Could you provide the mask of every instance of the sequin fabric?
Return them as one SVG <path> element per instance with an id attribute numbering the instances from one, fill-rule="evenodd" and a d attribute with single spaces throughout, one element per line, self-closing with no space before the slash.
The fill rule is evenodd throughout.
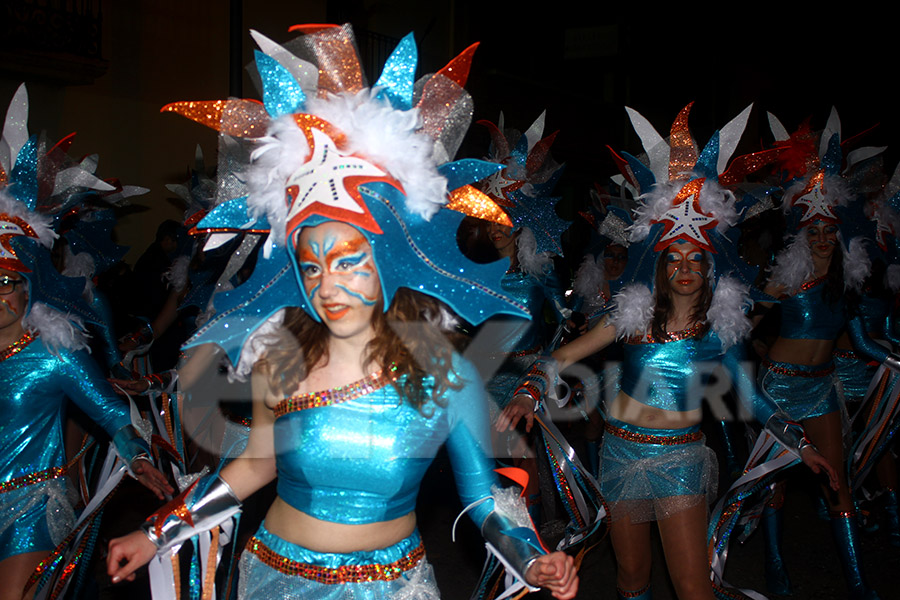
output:
<path id="1" fill-rule="evenodd" d="M 768 360 L 764 363 L 759 379 L 762 390 L 777 403 L 778 407 L 796 422 L 841 410 L 842 402 L 839 394 L 834 364 L 830 362 L 819 365 L 802 365 Z"/>
<path id="2" fill-rule="evenodd" d="M 318 408 L 349 401 L 371 393 L 384 387 L 395 379 L 391 373 L 392 369 L 388 369 L 386 373 L 380 370 L 367 376 L 356 382 L 330 389 L 286 398 L 277 404 L 273 410 L 276 419 L 292 412 L 314 408 Z"/>
<path id="3" fill-rule="evenodd" d="M 243 600 L 259 600 L 273 598 L 315 600 L 438 600 L 439 595 L 433 571 L 425 558 L 418 532 L 392 546 L 376 550 L 343 554 L 315 552 L 288 542 L 268 532 L 264 523 L 241 557 L 239 598 Z"/>
<path id="4" fill-rule="evenodd" d="M 439 403 L 428 401 L 421 411 L 399 397 L 395 386 L 387 385 L 349 400 L 312 409 L 289 412 L 275 420 L 274 433 L 279 497 L 296 509 L 321 520 L 347 524 L 373 523 L 397 518 L 414 511 L 421 479 L 440 447 L 446 443 L 463 506 L 490 495 L 490 487 L 495 481 L 490 451 L 488 414 L 480 380 L 472 365 L 457 357 L 453 366 L 462 388 L 447 391 Z M 491 508 L 484 503 L 473 509 L 472 517 L 479 526 Z"/>
<path id="5" fill-rule="evenodd" d="M 780 305 L 782 313 L 779 335 L 784 338 L 791 339 L 812 339 L 835 340 L 845 324 L 844 305 L 843 300 L 829 304 L 823 296 L 825 288 L 823 277 L 803 284 L 797 294 L 781 299 Z"/>
<path id="6" fill-rule="evenodd" d="M 0 429 L 0 481 L 7 484 L 29 478 L 42 479 L 34 474 L 49 473 L 65 464 L 62 425 L 67 398 L 72 400 L 95 422 L 112 435 L 130 423 L 127 406 L 115 396 L 87 353 L 61 351 L 59 357 L 49 353 L 38 338 L 0 363 L 0 410 L 4 416 Z M 48 513 L 59 513 L 61 493 L 50 493 L 62 478 L 19 487 L 0 495 L 0 502 L 9 503 L 19 494 L 37 499 L 37 503 L 28 510 L 5 532 L 0 532 L 0 539 L 4 540 L 0 553 L 6 556 L 37 550 L 49 550 L 54 547 L 46 542 L 51 539 L 47 522 Z"/>

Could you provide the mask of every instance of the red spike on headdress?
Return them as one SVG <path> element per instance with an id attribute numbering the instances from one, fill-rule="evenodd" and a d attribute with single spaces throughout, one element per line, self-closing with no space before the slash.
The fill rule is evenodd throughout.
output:
<path id="1" fill-rule="evenodd" d="M 47 153 L 48 156 L 57 149 L 64 153 L 67 153 L 71 146 L 73 142 L 77 132 L 72 132 L 57 142 Z"/>
<path id="2" fill-rule="evenodd" d="M 291 32 L 299 32 L 305 34 L 312 34 L 323 30 L 340 27 L 335 24 L 297 24 L 290 27 L 288 31 Z"/>
<path id="3" fill-rule="evenodd" d="M 773 148 L 743 155 L 734 159 L 725 171 L 718 178 L 718 182 L 724 186 L 735 184 L 741 181 L 749 174 L 757 171 L 762 168 L 779 160 L 780 155 L 784 152 L 784 148 Z"/>
<path id="4" fill-rule="evenodd" d="M 457 83 L 460 87 L 464 87 L 468 77 L 474 53 L 480 43 L 478 41 L 467 48 L 444 67 L 436 74 L 442 75 Z"/>
<path id="5" fill-rule="evenodd" d="M 623 158 L 611 147 L 607 144 L 607 148 L 611 155 L 614 162 L 619 170 L 628 182 L 630 184 L 636 187 L 639 187 L 628 162 L 628 161 Z"/>
<path id="6" fill-rule="evenodd" d="M 509 154 L 509 147 L 507 139 L 499 127 L 492 122 L 487 120 L 480 120 L 476 123 L 487 128 L 491 137 L 492 143 L 495 151 L 495 155 L 501 159 L 507 157 Z"/>
<path id="7" fill-rule="evenodd" d="M 534 173 L 542 166 L 549 150 L 559 131 L 553 133 L 536 143 L 529 154 L 526 160 L 526 169 L 528 173 Z"/>
<path id="8" fill-rule="evenodd" d="M 669 180 L 683 179 L 685 174 L 693 169 L 697 161 L 697 150 L 688 128 L 688 118 L 693 102 L 683 108 L 672 125 L 670 136 Z"/>
<path id="9" fill-rule="evenodd" d="M 261 102 L 249 99 L 241 100 L 234 99 L 230 100 L 200 101 L 190 101 L 170 103 L 161 108 L 159 112 L 174 112 L 228 135 L 245 138 L 256 138 L 265 135 L 269 120 L 269 116 Z"/>

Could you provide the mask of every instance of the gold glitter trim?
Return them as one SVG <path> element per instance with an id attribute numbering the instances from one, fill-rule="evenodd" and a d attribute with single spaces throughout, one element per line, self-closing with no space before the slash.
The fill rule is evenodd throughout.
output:
<path id="1" fill-rule="evenodd" d="M 324 584 L 359 583 L 373 581 L 390 581 L 398 579 L 405 572 L 415 567 L 425 555 L 424 545 L 420 542 L 418 546 L 404 557 L 389 564 L 348 565 L 332 568 L 298 562 L 282 556 L 272 550 L 257 538 L 253 536 L 246 546 L 246 550 L 256 555 L 259 560 L 271 568 L 290 576 L 298 576 Z"/>
<path id="2" fill-rule="evenodd" d="M 393 382 L 396 378 L 395 374 L 396 366 L 392 364 L 387 371 L 378 371 L 355 382 L 326 390 L 293 396 L 280 401 L 273 410 L 276 419 L 289 413 L 308 409 L 328 406 L 352 400 L 382 388 Z"/>
<path id="3" fill-rule="evenodd" d="M 0 351 L 0 362 L 1 362 L 20 352 L 30 344 L 37 336 L 36 332 L 33 336 L 30 332 L 26 332 L 21 338 L 5 348 L 4 350 Z"/>
<path id="4" fill-rule="evenodd" d="M 445 208 L 473 217 L 511 227 L 512 223 L 505 211 L 487 195 L 470 185 L 464 185 L 449 193 L 449 201 Z"/>
<path id="5" fill-rule="evenodd" d="M 862 360 L 862 358 L 855 352 L 851 350 L 839 349 L 835 348 L 832 353 L 833 357 L 852 360 Z"/>
<path id="6" fill-rule="evenodd" d="M 827 275 L 812 280 L 804 283 L 800 286 L 799 291 L 803 292 L 808 290 L 824 282 L 827 277 Z"/>
<path id="7" fill-rule="evenodd" d="M 642 343 L 664 343 L 672 341 L 679 341 L 691 338 L 697 337 L 704 328 L 705 323 L 701 322 L 697 322 L 685 329 L 675 332 L 667 332 L 670 339 L 657 341 L 649 331 L 643 335 L 632 336 L 627 343 L 637 344 Z"/>
<path id="8" fill-rule="evenodd" d="M 0 483 L 0 494 L 60 477 L 64 475 L 68 469 L 68 465 L 60 467 L 53 467 L 45 470 L 14 478 L 8 481 Z"/>
<path id="9" fill-rule="evenodd" d="M 662 445 L 681 445 L 701 441 L 704 435 L 699 431 L 691 432 L 675 436 L 643 434 L 637 433 L 613 426 L 609 423 L 605 423 L 605 428 L 606 432 L 627 441 L 642 443 Z"/>
<path id="10" fill-rule="evenodd" d="M 651 585 L 649 582 L 645 587 L 639 590 L 635 591 L 625 591 L 617 586 L 617 592 L 620 597 L 625 598 L 637 598 L 643 595 L 650 589 Z"/>
<path id="11" fill-rule="evenodd" d="M 802 377 L 811 378 L 822 377 L 830 374 L 835 371 L 835 367 L 833 363 L 820 370 L 814 371 L 809 371 L 781 366 L 764 359 L 762 363 L 763 366 L 776 374 L 793 377 Z"/>

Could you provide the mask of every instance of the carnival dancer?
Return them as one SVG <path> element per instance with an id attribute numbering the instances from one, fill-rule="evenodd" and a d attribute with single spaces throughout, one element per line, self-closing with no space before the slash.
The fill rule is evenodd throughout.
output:
<path id="1" fill-rule="evenodd" d="M 535 396 L 552 381 L 555 369 L 562 370 L 620 338 L 625 338 L 621 391 L 608 406 L 601 458 L 601 490 L 612 512 L 611 538 L 617 561 L 617 589 L 620 598 L 651 599 L 650 527 L 657 520 L 670 575 L 679 599 L 714 598 L 706 547 L 707 503 L 715 495 L 716 457 L 705 445 L 699 427 L 704 392 L 701 379 L 718 365 L 724 366 L 753 416 L 816 472 L 825 470 L 833 483 L 837 474 L 803 437 L 803 432 L 757 392 L 742 366 L 742 340 L 752 328 L 744 312 L 751 303 L 752 270 L 740 260 L 726 233 L 738 220 L 734 194 L 723 186 L 739 182 L 758 157 L 740 157 L 724 171 L 747 122 L 749 107 L 716 134 L 699 155 L 687 126 L 689 104 L 676 120 L 667 143 L 637 111 L 627 110 L 648 154 L 649 165 L 625 153 L 630 181 L 642 191 L 630 235 L 629 264 L 623 277 L 627 283 L 614 298 L 614 311 L 586 334 L 557 350 L 542 368 L 551 375 L 528 379 L 521 391 Z"/>
<path id="2" fill-rule="evenodd" d="M 419 84 L 412 80 L 417 52 L 411 35 L 401 41 L 374 87 L 366 88 L 350 28 L 318 25 L 291 28 L 304 32 L 305 59 L 253 32 L 261 49 L 255 60 L 264 85 L 264 104 L 242 101 L 176 104 L 168 108 L 217 127 L 223 134 L 254 138 L 258 144 L 249 173 L 249 196 L 219 206 L 199 225 L 222 234 L 245 227 L 271 227 L 271 233 L 250 280 L 216 300 L 216 314 L 191 342 L 217 341 L 236 363 L 253 361 L 254 415 L 247 451 L 215 476 L 192 484 L 173 506 L 148 520 L 145 530 L 111 542 L 108 569 L 115 582 L 132 576 L 139 564 L 239 511 L 239 502 L 278 475 L 278 496 L 241 560 L 241 593 L 244 598 L 435 598 L 438 593 L 416 529 L 414 509 L 419 483 L 440 445 L 447 443 L 461 496 L 489 544 L 524 583 L 549 587 L 557 598 L 573 598 L 578 587 L 572 559 L 561 553 L 544 554 L 521 506 L 512 521 L 485 452 L 489 449 L 487 411 L 483 389 L 472 366 L 455 354 L 439 326 L 451 317 L 443 301 L 469 322 L 478 323 L 495 314 L 525 315 L 521 306 L 498 290 L 503 266 L 474 264 L 443 242 L 464 217 L 452 207 L 500 212 L 469 184 L 495 171 L 496 166 L 473 160 L 451 162 L 471 114 L 471 100 L 463 89 L 474 47 Z"/>
<path id="3" fill-rule="evenodd" d="M 868 339 L 861 318 L 847 318 L 845 290 L 859 290 L 868 275 L 871 264 L 850 205 L 854 200 L 854 191 L 841 175 L 842 157 L 840 123 L 833 109 L 817 146 L 806 139 L 810 134 L 803 127 L 792 137 L 773 115 L 768 116 L 778 146 L 787 149 L 780 160 L 796 158 L 796 148 L 811 148 L 803 157 L 798 175 L 784 193 L 783 206 L 791 235 L 785 248 L 776 259 L 766 292 L 780 300 L 781 320 L 779 335 L 769 349 L 760 374 L 760 387 L 793 419 L 802 422 L 809 438 L 838 473 L 838 494 L 825 493 L 834 537 L 852 598 L 878 598 L 867 586 L 861 572 L 857 517 L 846 474 L 844 444 L 844 408 L 839 395 L 832 354 L 837 339 L 846 326 L 855 348 L 870 359 L 900 367 L 889 351 Z M 766 574 L 769 591 L 785 595 L 793 592 L 780 549 L 784 483 L 781 484 L 764 512 L 762 525 L 766 540 Z M 795 168 L 799 161 L 789 160 Z"/>
<path id="4" fill-rule="evenodd" d="M 126 463 L 130 472 L 160 498 L 173 490 L 149 461 L 148 447 L 132 426 L 127 405 L 117 398 L 86 351 L 85 321 L 101 321 L 81 297 L 85 280 L 61 276 L 52 265 L 49 249 L 56 235 L 51 228 L 51 218 L 40 209 L 61 205 L 64 198 L 91 189 L 104 189 L 104 183 L 77 166 L 60 178 L 48 162 L 49 155 L 37 135 L 29 137 L 26 126 L 28 109 L 27 92 L 22 85 L 14 96 L 7 114 L 0 147 L 7 151 L 0 155 L 0 228 L 4 233 L 0 254 L 0 401 L 5 419 L 0 431 L 2 448 L 0 546 L 0 598 L 22 599 L 28 578 L 40 564 L 39 574 L 46 573 L 51 566 L 40 562 L 70 533 L 76 517 L 67 495 L 67 472 L 76 460 L 67 463 L 63 444 L 63 425 L 67 400 L 71 400 L 111 436 L 117 452 Z"/>

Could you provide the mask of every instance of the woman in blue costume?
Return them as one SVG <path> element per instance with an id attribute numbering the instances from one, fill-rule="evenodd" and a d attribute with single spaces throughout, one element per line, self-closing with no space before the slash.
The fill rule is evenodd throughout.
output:
<path id="1" fill-rule="evenodd" d="M 528 585 L 546 586 L 559 598 L 574 598 L 578 584 L 572 559 L 561 553 L 544 554 L 520 507 L 516 521 L 510 519 L 489 458 L 488 413 L 483 389 L 472 366 L 455 354 L 438 325 L 449 318 L 442 299 L 475 324 L 497 313 L 524 314 L 496 289 L 502 267 L 477 265 L 440 242 L 464 217 L 444 207 L 448 193 L 497 169 L 479 161 L 460 161 L 438 168 L 457 146 L 441 134 L 449 128 L 423 129 L 443 106 L 468 99 L 463 90 L 471 49 L 417 88 L 423 94 L 414 105 L 412 73 L 416 49 L 411 35 L 402 40 L 373 91 L 364 86 L 349 27 L 309 26 L 304 41 L 319 65 L 341 65 L 321 70 L 258 34 L 257 66 L 265 83 L 265 108 L 273 119 L 253 156 L 249 196 L 212 212 L 199 226 L 223 230 L 218 219 L 237 218 L 230 223 L 247 224 L 247 206 L 258 208 L 256 227 L 267 222 L 273 231 L 250 280 L 216 301 L 216 314 L 193 340 L 217 339 L 232 355 L 231 333 L 242 333 L 233 360 L 264 322 L 284 325 L 255 340 L 265 347 L 252 372 L 254 411 L 248 449 L 216 475 L 186 489 L 180 504 L 151 518 L 144 530 L 111 542 L 108 569 L 114 582 L 128 577 L 155 554 L 234 514 L 242 500 L 277 476 L 278 496 L 242 557 L 240 593 L 245 598 L 437 598 L 437 591 L 416 527 L 414 508 L 421 478 L 441 445 L 447 444 L 461 497 L 489 544 Z M 195 114 L 190 103 L 178 103 L 176 111 Z M 333 95 L 313 97 L 317 85 Z M 247 102 L 246 111 L 258 111 L 261 105 Z"/>
<path id="2" fill-rule="evenodd" d="M 746 271 L 724 234 L 737 220 L 734 195 L 722 186 L 741 175 L 722 171 L 746 123 L 749 108 L 719 131 L 698 158 L 687 128 L 688 105 L 673 125 L 670 147 L 637 112 L 628 111 L 649 155 L 649 166 L 626 154 L 634 185 L 644 192 L 637 207 L 623 290 L 613 298 L 614 311 L 586 334 L 555 351 L 544 371 L 562 370 L 612 343 L 618 336 L 625 339 L 620 392 L 606 407 L 600 483 L 612 519 L 610 534 L 618 565 L 617 584 L 619 598 L 651 599 L 651 521 L 657 521 L 669 571 L 678 599 L 714 599 L 706 542 L 708 502 L 715 494 L 716 462 L 699 429 L 704 394 L 703 379 L 719 365 L 724 366 L 753 416 L 815 471 L 825 469 L 833 481 L 837 475 L 804 439 L 801 428 L 787 423 L 773 404 L 760 395 L 742 366 L 741 339 L 750 332 L 750 323 L 743 310 L 751 303 Z"/>
<path id="3" fill-rule="evenodd" d="M 117 451 L 135 475 L 162 500 L 164 492 L 172 492 L 162 475 L 148 461 L 148 448 L 132 427 L 127 404 L 118 399 L 87 352 L 87 340 L 83 332 L 84 320 L 99 320 L 80 296 L 85 280 L 60 276 L 51 263 L 49 247 L 55 235 L 50 228 L 51 219 L 35 210 L 48 204 L 47 198 L 38 198 L 36 181 L 46 166 L 37 152 L 37 135 L 29 138 L 24 126 L 27 120 L 27 96 L 23 85 L 13 99 L 1 143 L 12 150 L 10 164 L 0 163 L 0 227 L 6 239 L 0 246 L 0 410 L 5 417 L 0 429 L 0 557 L 0 598 L 21 600 L 26 582 L 41 560 L 61 542 L 74 525 L 74 513 L 67 491 L 68 464 L 63 439 L 66 408 L 70 399 L 111 436 Z"/>
<path id="4" fill-rule="evenodd" d="M 766 292 L 780 299 L 781 319 L 779 334 L 769 349 L 760 374 L 760 387 L 793 419 L 802 423 L 809 437 L 839 474 L 838 494 L 825 493 L 834 537 L 852 598 L 878 598 L 866 584 L 861 573 L 856 513 L 846 476 L 844 444 L 844 408 L 832 358 L 835 342 L 846 328 L 855 349 L 870 359 L 899 365 L 885 348 L 871 341 L 859 316 L 847 319 L 845 289 L 859 289 L 869 272 L 870 262 L 860 236 L 853 237 L 853 216 L 848 207 L 853 197 L 849 184 L 838 174 L 841 168 L 840 130 L 834 111 L 821 137 L 818 155 L 811 157 L 808 173 L 785 191 L 783 206 L 793 224 L 794 237 L 777 258 Z M 770 591 L 786 595 L 792 592 L 780 550 L 783 494 L 785 488 L 780 484 L 762 517 L 767 550 L 766 573 Z M 788 137 L 783 127 L 770 115 L 777 140 L 786 146 L 796 141 L 795 136 Z"/>

